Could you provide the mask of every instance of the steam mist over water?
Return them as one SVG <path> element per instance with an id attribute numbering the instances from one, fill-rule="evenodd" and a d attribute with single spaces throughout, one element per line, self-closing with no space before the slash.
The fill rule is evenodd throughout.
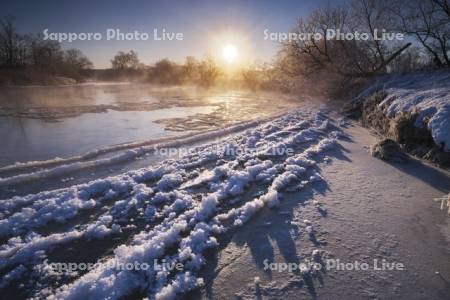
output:
<path id="1" fill-rule="evenodd" d="M 4 137 L 0 164 L 5 165 L 33 160 L 42 160 L 77 155 L 99 148 L 112 145 L 181 135 L 212 130 L 260 117 L 264 117 L 296 105 L 296 101 L 288 96 L 235 90 L 217 89 L 205 89 L 193 87 L 165 87 L 146 84 L 128 83 L 91 83 L 78 85 L 51 87 L 44 86 L 3 88 L 0 97 L 0 135 Z M 279 100 L 273 105 L 273 96 Z"/>

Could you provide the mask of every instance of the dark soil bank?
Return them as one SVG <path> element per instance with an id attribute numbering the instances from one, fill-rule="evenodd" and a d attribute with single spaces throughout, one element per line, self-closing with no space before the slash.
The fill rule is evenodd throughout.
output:
<path id="1" fill-rule="evenodd" d="M 378 106 L 385 99 L 386 94 L 379 90 L 361 101 L 354 105 L 352 109 L 348 111 L 351 117 L 360 119 L 363 126 L 372 128 L 382 135 L 399 143 L 403 150 L 417 157 L 425 159 L 445 168 L 450 168 L 450 153 L 444 151 L 442 147 L 437 146 L 434 142 L 430 131 L 426 128 L 421 128 L 414 125 L 418 114 L 417 112 L 400 114 L 394 118 L 387 117 L 384 111 L 385 107 Z"/>

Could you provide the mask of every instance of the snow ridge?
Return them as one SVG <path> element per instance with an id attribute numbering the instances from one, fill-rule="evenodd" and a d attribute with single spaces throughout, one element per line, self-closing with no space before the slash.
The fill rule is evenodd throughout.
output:
<path id="1" fill-rule="evenodd" d="M 418 116 L 415 126 L 420 127 L 425 127 L 429 129 L 436 145 L 443 148 L 446 151 L 450 151 L 450 73 L 446 71 L 441 72 L 423 73 L 404 75 L 400 75 L 384 78 L 364 91 L 358 98 L 361 99 L 368 96 L 377 91 L 381 90 L 386 93 L 386 97 L 379 105 L 386 113 L 389 118 L 393 118 L 402 113 L 408 113 L 417 112 Z"/>
<path id="2" fill-rule="evenodd" d="M 219 137 L 228 134 L 244 130 L 248 128 L 253 127 L 263 122 L 263 118 L 257 120 L 240 123 L 229 127 L 197 134 L 191 134 L 180 137 L 174 140 L 174 138 L 166 138 L 159 140 L 153 140 L 116 145 L 94 150 L 82 155 L 66 158 L 55 158 L 50 160 L 40 161 L 34 161 L 5 166 L 0 168 L 0 173 L 16 171 L 22 172 L 31 171 L 27 173 L 18 174 L 8 177 L 0 177 L 0 186 L 4 186 L 39 179 L 58 176 L 80 170 L 90 168 L 120 163 L 132 160 L 154 151 L 159 148 L 179 147 L 183 145 Z M 119 151 L 125 150 L 111 156 L 103 158 L 96 158 L 102 155 Z M 264 119 L 264 121 L 270 120 L 272 117 Z M 32 171 L 34 169 L 38 170 Z"/>
<path id="3" fill-rule="evenodd" d="M 316 181 L 323 180 L 315 168 L 321 157 L 320 153 L 334 148 L 341 133 L 332 125 L 323 113 L 305 110 L 291 113 L 221 140 L 198 147 L 197 152 L 177 159 L 167 160 L 152 168 L 145 168 L 67 188 L 4 200 L 0 205 L 0 212 L 4 218 L 0 221 L 0 235 L 9 239 L 0 249 L 0 272 L 7 271 L 9 275 L 0 283 L 1 288 L 25 276 L 24 267 L 36 282 L 30 292 L 30 298 L 67 299 L 118 299 L 137 290 L 143 291 L 151 299 L 174 299 L 179 295 L 201 286 L 204 281 L 196 274 L 205 263 L 204 250 L 218 246 L 216 237 L 228 231 L 237 229 L 264 207 L 275 208 L 280 204 L 287 189 L 299 190 Z M 111 235 L 120 236 L 127 227 L 135 227 L 133 221 L 137 217 L 144 223 L 128 242 L 116 245 L 113 255 L 98 258 L 108 266 L 132 263 L 182 263 L 183 271 L 152 268 L 145 270 L 120 270 L 99 266 L 82 274 L 57 274 L 43 262 L 55 246 L 71 243 L 76 240 L 106 239 Z M 34 231 L 45 227 L 52 222 L 58 222 L 63 225 L 75 217 L 81 217 L 83 211 L 102 212 L 78 227 L 64 227 L 63 231 L 49 234 L 39 234 Z M 210 152 L 218 147 L 251 148 L 259 151 L 249 153 L 244 151 L 233 154 Z M 269 156 L 269 149 L 289 147 L 295 149 L 295 155 Z M 56 287 L 49 287 L 45 280 L 54 276 L 75 279 Z M 245 195 L 250 187 L 261 189 L 257 197 Z"/>

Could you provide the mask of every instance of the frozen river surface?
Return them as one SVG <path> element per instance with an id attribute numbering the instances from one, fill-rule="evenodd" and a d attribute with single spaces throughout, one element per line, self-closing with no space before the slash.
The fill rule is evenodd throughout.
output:
<path id="1" fill-rule="evenodd" d="M 113 145 L 171 137 L 221 128 L 240 122 L 264 116 L 297 105 L 293 99 L 266 94 L 259 94 L 237 91 L 203 90 L 192 88 L 163 88 L 141 84 L 87 84 L 83 85 L 56 87 L 20 87 L 4 88 L 0 94 L 0 136 L 2 140 L 2 150 L 0 154 L 0 167 L 20 162 L 51 159 L 57 157 L 69 157 Z"/>

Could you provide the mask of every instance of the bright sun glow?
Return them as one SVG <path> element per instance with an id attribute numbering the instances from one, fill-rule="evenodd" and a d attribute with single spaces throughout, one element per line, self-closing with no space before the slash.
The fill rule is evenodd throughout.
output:
<path id="1" fill-rule="evenodd" d="M 238 52 L 237 54 L 237 49 L 234 45 L 230 44 L 229 44 L 225 46 L 222 51 L 223 58 L 224 58 L 226 62 L 231 63 L 233 63 L 236 59 Z"/>

